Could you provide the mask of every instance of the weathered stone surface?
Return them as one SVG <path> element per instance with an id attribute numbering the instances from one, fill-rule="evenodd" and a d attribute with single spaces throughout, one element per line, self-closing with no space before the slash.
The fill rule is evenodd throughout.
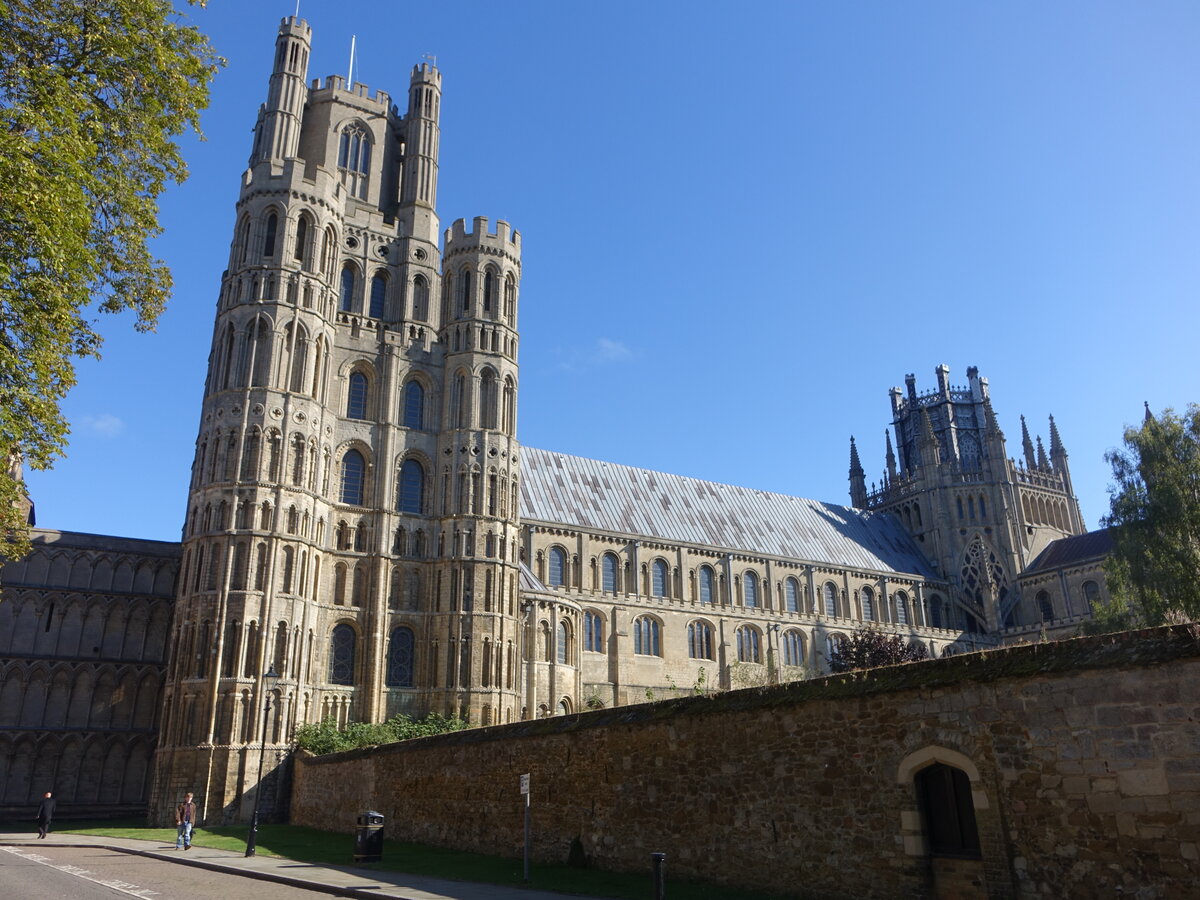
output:
<path id="1" fill-rule="evenodd" d="M 1185 897 L 1200 877 L 1200 759 L 1193 752 L 1165 757 L 1166 748 L 1192 747 L 1200 732 L 1192 712 L 1200 698 L 1200 638 L 1195 628 L 1179 627 L 1027 647 L 805 682 L 500 726 L 301 761 L 296 766 L 292 810 L 295 823 L 351 829 L 356 815 L 368 807 L 384 811 L 392 837 L 516 856 L 521 848 L 522 810 L 517 777 L 531 773 L 535 858 L 562 862 L 576 835 L 596 866 L 643 871 L 652 851 L 668 852 L 672 875 L 772 890 L 792 896 L 874 898 L 942 896 Z M 912 775 L 929 747 L 938 761 L 969 766 L 983 860 L 930 867 Z M 1162 739 L 1150 742 L 1151 755 L 1112 759 L 1097 755 L 1108 744 L 1062 724 L 1062 696 L 1087 694 L 1107 706 L 1129 705 L 1129 721 L 1145 721 L 1141 707 L 1151 708 Z M 977 707 L 1000 711 L 1000 719 L 982 722 L 973 713 Z M 1158 701 L 1166 685 L 1173 685 L 1173 702 Z M 1017 707 L 1003 702 L 1019 693 L 1026 701 Z"/>

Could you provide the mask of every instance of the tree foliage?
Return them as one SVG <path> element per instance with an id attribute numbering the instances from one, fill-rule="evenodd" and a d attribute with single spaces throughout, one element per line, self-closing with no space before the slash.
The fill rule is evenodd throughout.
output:
<path id="1" fill-rule="evenodd" d="M 839 642 L 829 659 L 830 670 L 833 674 L 926 659 L 929 653 L 923 643 L 911 643 L 903 636 L 896 634 L 888 635 L 872 626 L 865 626 L 855 630 L 848 639 Z"/>
<path id="2" fill-rule="evenodd" d="M 59 404 L 75 381 L 75 359 L 98 356 L 101 338 L 95 329 L 94 313 L 132 311 L 138 330 L 152 330 L 171 290 L 168 267 L 151 253 L 147 242 L 159 233 L 157 198 L 168 184 L 184 180 L 187 171 L 176 137 L 199 126 L 199 112 L 207 105 L 209 81 L 221 62 L 203 34 L 184 22 L 168 0 L 0 0 L 0 462 L 22 460 L 33 468 L 46 468 L 64 451 L 68 429 Z M 24 487 L 0 464 L 0 555 L 15 557 L 28 550 L 27 531 L 18 508 Z"/>
<path id="3" fill-rule="evenodd" d="M 1110 513 L 1103 523 L 1112 528 L 1113 549 L 1105 568 L 1107 586 L 1116 603 L 1105 614 L 1121 625 L 1157 625 L 1165 622 L 1200 618 L 1200 405 L 1190 404 L 1185 414 L 1177 415 L 1169 408 L 1156 418 L 1148 414 L 1140 427 L 1125 429 L 1123 449 L 1110 450 L 1105 459 L 1112 465 L 1114 482 L 1110 489 Z"/>
<path id="4" fill-rule="evenodd" d="M 296 730 L 294 739 L 298 747 L 320 755 L 433 735 L 468 728 L 468 722 L 462 718 L 442 716 L 436 713 L 431 713 L 423 719 L 415 720 L 400 714 L 382 723 L 371 723 L 351 722 L 340 730 L 332 716 L 318 723 L 301 725 Z"/>

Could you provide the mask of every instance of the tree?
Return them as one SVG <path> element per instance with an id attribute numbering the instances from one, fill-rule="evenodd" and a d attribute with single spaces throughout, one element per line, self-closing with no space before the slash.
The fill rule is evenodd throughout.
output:
<path id="1" fill-rule="evenodd" d="M 196 27 L 185 24 L 168 0 L 0 0 L 0 464 L 0 518 L 0 556 L 16 558 L 28 551 L 28 531 L 20 508 L 25 490 L 15 474 L 21 461 L 35 469 L 47 468 L 64 451 L 69 430 L 59 405 L 75 381 L 75 359 L 98 356 L 102 339 L 95 329 L 94 312 L 133 311 L 138 330 L 152 330 L 171 290 L 171 276 L 165 264 L 152 256 L 147 242 L 159 233 L 157 198 L 169 182 L 180 183 L 187 173 L 176 137 L 189 130 L 199 133 L 199 112 L 208 105 L 210 79 L 222 62 Z"/>
<path id="2" fill-rule="evenodd" d="M 923 643 L 911 643 L 899 634 L 888 635 L 872 626 L 865 626 L 855 630 L 848 639 L 838 642 L 829 659 L 831 673 L 838 673 L 922 660 L 928 658 L 928 651 Z"/>
<path id="3" fill-rule="evenodd" d="M 1142 426 L 1124 431 L 1124 449 L 1112 449 L 1105 458 L 1113 467 L 1114 484 L 1110 488 L 1110 514 L 1102 523 L 1112 529 L 1113 550 L 1105 565 L 1106 582 L 1115 607 L 1104 609 L 1102 617 L 1118 625 L 1159 624 L 1174 620 L 1200 618 L 1200 406 L 1191 403 L 1182 417 L 1169 408 L 1156 418 L 1148 410 Z"/>

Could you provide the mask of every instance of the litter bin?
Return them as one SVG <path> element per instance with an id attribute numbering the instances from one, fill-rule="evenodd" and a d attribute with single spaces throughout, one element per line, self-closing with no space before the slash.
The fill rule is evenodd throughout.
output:
<path id="1" fill-rule="evenodd" d="M 379 862 L 382 857 L 384 816 L 376 811 L 368 811 L 357 817 L 357 826 L 355 834 L 354 863 Z"/>

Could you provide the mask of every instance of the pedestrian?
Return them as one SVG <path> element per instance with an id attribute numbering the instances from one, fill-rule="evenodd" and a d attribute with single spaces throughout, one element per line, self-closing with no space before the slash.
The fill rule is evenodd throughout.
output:
<path id="1" fill-rule="evenodd" d="M 187 792 L 182 802 L 177 806 L 176 813 L 177 837 L 176 850 L 182 847 L 185 851 L 190 849 L 193 829 L 198 816 L 198 809 L 191 792 Z"/>
<path id="2" fill-rule="evenodd" d="M 39 839 L 45 839 L 50 829 L 51 823 L 55 809 L 56 801 L 51 792 L 47 791 L 44 795 L 38 808 L 37 814 L 38 836 Z"/>

